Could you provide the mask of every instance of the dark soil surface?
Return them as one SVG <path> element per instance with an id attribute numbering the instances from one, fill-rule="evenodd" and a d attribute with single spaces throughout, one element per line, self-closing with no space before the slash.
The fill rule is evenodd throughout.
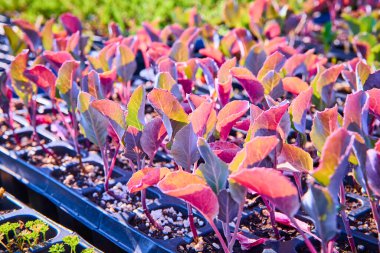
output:
<path id="1" fill-rule="evenodd" d="M 248 216 L 242 219 L 241 226 L 242 230 L 252 233 L 261 238 L 265 238 L 276 239 L 270 219 L 268 209 L 262 209 L 261 211 L 253 210 Z M 292 227 L 287 226 L 277 223 L 277 227 L 279 231 L 280 235 L 282 241 L 287 241 L 292 239 L 300 235 L 296 229 Z M 311 225 L 313 223 L 306 222 Z"/>
<path id="2" fill-rule="evenodd" d="M 376 238 L 378 237 L 377 232 L 375 220 L 374 220 L 371 212 L 367 212 L 366 214 L 360 216 L 355 219 L 350 220 L 350 224 L 351 228 L 353 231 L 357 231 Z"/>
<path id="3" fill-rule="evenodd" d="M 11 129 L 7 123 L 3 120 L 1 120 L 0 123 L 0 136 L 2 136 L 6 131 L 11 130 Z M 21 128 L 22 126 L 18 123 L 14 121 L 13 124 L 13 126 L 15 130 Z"/>
<path id="4" fill-rule="evenodd" d="M 50 151 L 54 153 L 55 157 L 51 155 L 46 153 L 40 154 L 38 154 L 34 151 L 33 150 L 22 156 L 22 159 L 33 165 L 37 167 L 45 167 L 54 168 L 58 166 L 63 166 L 72 163 L 77 163 L 80 161 L 79 160 L 76 156 L 72 156 L 66 153 L 67 154 L 58 154 L 51 149 L 49 149 Z"/>
<path id="5" fill-rule="evenodd" d="M 13 135 L 11 136 L 2 136 L 2 138 L 0 138 L 0 145 L 5 148 L 9 150 L 17 151 L 24 150 L 30 150 L 38 146 L 38 145 L 37 141 L 33 140 L 32 141 L 31 135 L 20 135 L 22 134 L 18 135 L 19 141 L 20 143 L 18 144 L 15 137 Z M 50 142 L 49 140 L 42 138 L 41 139 L 41 144 L 45 145 L 46 144 Z"/>
<path id="6" fill-rule="evenodd" d="M 145 214 L 139 213 L 130 221 L 131 225 L 148 235 L 154 238 L 167 240 L 173 238 L 178 237 L 182 237 L 185 235 L 192 237 L 190 226 L 186 215 L 176 210 L 172 207 L 167 208 L 152 210 L 151 213 L 152 216 L 156 221 L 159 224 L 163 227 L 163 230 L 159 230 L 150 224 Z M 197 228 L 202 226 L 206 223 L 194 216 L 194 222 Z"/>

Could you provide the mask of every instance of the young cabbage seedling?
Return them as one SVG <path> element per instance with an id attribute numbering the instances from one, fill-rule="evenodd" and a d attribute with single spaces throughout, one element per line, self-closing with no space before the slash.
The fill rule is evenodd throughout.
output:
<path id="1" fill-rule="evenodd" d="M 76 248 L 80 241 L 79 237 L 76 235 L 69 235 L 64 237 L 63 236 L 62 240 L 64 243 L 70 247 L 70 253 L 76 253 Z"/>

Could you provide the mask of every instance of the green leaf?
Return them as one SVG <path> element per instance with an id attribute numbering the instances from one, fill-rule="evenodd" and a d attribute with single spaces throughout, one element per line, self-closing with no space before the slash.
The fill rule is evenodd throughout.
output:
<path id="1" fill-rule="evenodd" d="M 225 189 L 229 173 L 227 164 L 225 163 L 216 156 L 205 139 L 199 138 L 197 143 L 198 149 L 201 155 L 205 162 L 205 163 L 200 165 L 199 168 L 208 185 L 209 185 L 217 195 L 221 190 Z"/>
<path id="2" fill-rule="evenodd" d="M 314 222 L 316 229 L 318 235 L 325 244 L 329 241 L 334 238 L 338 231 L 337 228 L 337 212 L 335 200 L 333 198 L 328 189 L 317 185 L 310 185 L 307 193 L 303 196 L 302 201 L 303 206 Z"/>
<path id="3" fill-rule="evenodd" d="M 128 112 L 126 119 L 127 124 L 136 128 L 140 131 L 142 131 L 144 127 L 145 123 L 145 109 L 146 97 L 145 90 L 142 84 L 140 86 L 136 88 L 131 96 L 127 106 Z"/>
<path id="4" fill-rule="evenodd" d="M 104 145 L 106 145 L 108 132 L 108 121 L 106 117 L 92 106 L 91 103 L 96 99 L 88 93 L 84 92 L 80 92 L 78 96 L 78 108 L 81 114 L 80 123 L 84 130 L 86 137 L 93 143 L 103 149 Z"/>
<path id="5" fill-rule="evenodd" d="M 59 91 L 62 98 L 64 99 L 68 106 L 71 110 L 76 108 L 77 104 L 77 100 L 79 91 L 79 88 L 77 84 L 74 79 L 76 70 L 79 66 L 79 62 L 75 61 L 65 61 L 60 68 L 58 72 L 58 76 L 56 82 L 56 86 Z"/>
<path id="6" fill-rule="evenodd" d="M 26 48 L 26 45 L 23 40 L 21 40 L 19 36 L 15 33 L 11 27 L 7 25 L 4 25 L 3 27 L 5 35 L 6 35 L 7 39 L 8 39 L 12 54 L 14 55 L 18 55 L 22 50 Z"/>

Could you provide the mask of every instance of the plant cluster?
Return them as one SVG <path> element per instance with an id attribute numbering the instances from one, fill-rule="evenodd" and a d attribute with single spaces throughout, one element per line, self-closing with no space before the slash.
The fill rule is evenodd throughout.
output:
<path id="1" fill-rule="evenodd" d="M 19 252 L 17 251 L 25 252 L 33 248 L 42 243 L 46 243 L 46 233 L 49 229 L 49 227 L 46 223 L 41 220 L 37 219 L 38 220 L 31 221 L 31 220 L 24 223 L 22 221 L 14 222 L 7 222 L 0 225 L 0 242 L 3 247 L 9 252 Z"/>
<path id="2" fill-rule="evenodd" d="M 35 115 L 37 87 L 45 91 L 57 112 L 54 117 L 64 125 L 60 135 L 71 141 L 80 158 L 83 153 L 77 139 L 82 134 L 97 147 L 102 158 L 105 178 L 105 191 L 118 198 L 108 185 L 118 157 L 123 155 L 134 173 L 126 185 L 130 194 L 140 192 L 142 209 L 151 224 L 158 230 L 165 229 L 152 216 L 146 201 L 147 188 L 156 187 L 165 194 L 183 200 L 187 205 L 190 228 L 195 241 L 200 240 L 193 219 L 193 208 L 202 214 L 214 231 L 224 252 L 231 252 L 237 242 L 244 250 L 266 242 L 267 238 L 252 239 L 240 232 L 240 224 L 248 192 L 259 195 L 268 211 L 275 239 L 281 240 L 278 223 L 294 227 L 302 236 L 310 252 L 317 252 L 310 239 L 310 235 L 320 243 L 322 252 L 332 252 L 338 235 L 337 219 L 341 216 L 351 249 L 357 251 L 345 209 L 346 201 L 345 178 L 352 176 L 370 202 L 373 217 L 380 232 L 379 200 L 380 194 L 380 143 L 379 138 L 380 92 L 377 49 L 372 45 L 377 43 L 377 37 L 372 38 L 371 32 L 378 30 L 374 18 L 379 10 L 370 7 L 351 10 L 362 22 L 358 23 L 339 12 L 322 0 L 332 20 L 329 25 L 319 25 L 305 14 L 292 12 L 288 5 L 264 0 L 256 0 L 249 9 L 249 28 L 239 27 L 240 15 L 231 1 L 226 2 L 225 20 L 234 28 L 223 32 L 209 25 L 196 22 L 196 15 L 190 16 L 189 27 L 184 28 L 177 24 L 169 25 L 160 30 L 147 23 L 133 35 L 124 38 L 116 24 L 110 24 L 110 33 L 103 48 L 96 52 L 90 51 L 89 41 L 78 18 L 67 13 L 59 17 L 64 30 L 58 32 L 52 29 L 54 20 L 49 20 L 42 28 L 22 20 L 13 21 L 23 32 L 25 46 L 10 27 L 5 29 L 12 48 L 16 54 L 7 77 L 1 83 L 2 96 L 9 98 L 9 90 L 17 94 L 27 107 L 37 136 Z M 337 56 L 326 57 L 315 49 L 308 49 L 307 40 L 323 48 L 349 31 L 348 44 L 355 56 L 347 60 Z M 157 166 L 154 161 L 159 150 L 172 158 L 173 168 Z M 302 209 L 313 220 L 315 231 L 296 217 Z M 11 108 L 9 99 L 4 101 L 5 109 Z M 53 246 L 58 250 L 63 246 Z"/>
<path id="3" fill-rule="evenodd" d="M 76 235 L 68 235 L 70 236 L 66 236 L 62 239 L 63 243 L 58 243 L 53 245 L 49 248 L 49 252 L 52 253 L 62 253 L 66 252 L 65 247 L 66 244 L 70 249 L 70 253 L 77 253 L 77 251 L 76 249 L 80 242 L 80 240 L 78 236 Z M 81 251 L 81 253 L 93 253 L 95 252 L 93 248 L 86 248 Z"/>

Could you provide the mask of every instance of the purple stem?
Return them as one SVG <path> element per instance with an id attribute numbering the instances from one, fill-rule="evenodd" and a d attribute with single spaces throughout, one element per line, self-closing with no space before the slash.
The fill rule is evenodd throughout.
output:
<path id="1" fill-rule="evenodd" d="M 270 214 L 270 220 L 273 230 L 275 234 L 276 239 L 279 240 L 280 238 L 279 229 L 278 231 L 277 225 L 275 220 L 275 216 L 274 209 L 271 204 L 268 200 L 262 197 L 263 201 L 265 204 Z"/>
<path id="2" fill-rule="evenodd" d="M 213 220 L 212 219 L 208 219 L 208 221 L 210 225 L 214 231 L 221 244 L 224 251 L 224 253 L 230 253 L 230 251 L 227 246 L 222 236 L 216 226 Z"/>
<path id="3" fill-rule="evenodd" d="M 311 253 L 317 253 L 316 249 L 315 248 L 312 244 L 308 237 L 306 236 L 304 232 L 299 226 L 294 218 L 295 217 L 289 217 L 291 221 L 294 225 L 303 238 L 305 242 L 306 245 Z"/>
<path id="4" fill-rule="evenodd" d="M 239 229 L 242 216 L 242 214 L 245 202 L 246 194 L 247 193 L 244 193 L 244 197 L 242 202 L 240 203 L 238 212 L 237 217 L 237 221 L 236 221 L 234 230 L 233 235 L 231 239 L 228 244 L 229 250 L 231 251 L 235 242 L 237 237 L 237 233 Z"/>
<path id="5" fill-rule="evenodd" d="M 294 172 L 293 171 L 293 176 L 295 180 L 299 195 L 299 196 L 301 200 L 303 195 L 302 182 L 301 177 L 302 173 Z"/>
<path id="6" fill-rule="evenodd" d="M 188 218 L 189 222 L 191 231 L 192 231 L 193 237 L 195 242 L 198 242 L 198 234 L 195 226 L 193 214 L 192 208 L 190 204 L 188 203 L 187 202 Z"/>
<path id="7" fill-rule="evenodd" d="M 346 213 L 344 209 L 343 208 L 340 212 L 341 214 L 345 229 L 347 234 L 347 238 L 349 242 L 350 247 L 353 253 L 355 253 L 357 252 L 354 239 L 352 235 L 352 232 L 350 227 L 348 218 Z M 343 183 L 340 186 L 340 202 L 342 206 L 345 206 L 346 204 L 345 189 Z"/>
<path id="8" fill-rule="evenodd" d="M 120 143 L 119 143 L 115 150 L 115 152 L 112 158 L 110 166 L 108 172 L 106 176 L 105 183 L 105 188 L 107 192 L 109 188 L 109 181 L 111 177 L 116 161 L 117 156 L 120 146 L 121 146 Z"/>
<path id="9" fill-rule="evenodd" d="M 71 118 L 72 126 L 73 132 L 74 130 L 74 135 L 73 140 L 74 144 L 77 154 L 80 164 L 81 168 L 83 168 L 82 159 L 79 148 L 78 137 L 79 136 L 78 129 L 78 125 L 75 110 L 72 106 L 72 112 L 70 113 L 69 114 Z"/>
<path id="10" fill-rule="evenodd" d="M 146 189 L 143 189 L 141 192 L 141 199 L 143 210 L 146 216 L 152 225 L 159 230 L 163 230 L 163 227 L 155 221 L 153 217 L 152 217 L 150 212 L 147 206 L 146 201 Z"/>

